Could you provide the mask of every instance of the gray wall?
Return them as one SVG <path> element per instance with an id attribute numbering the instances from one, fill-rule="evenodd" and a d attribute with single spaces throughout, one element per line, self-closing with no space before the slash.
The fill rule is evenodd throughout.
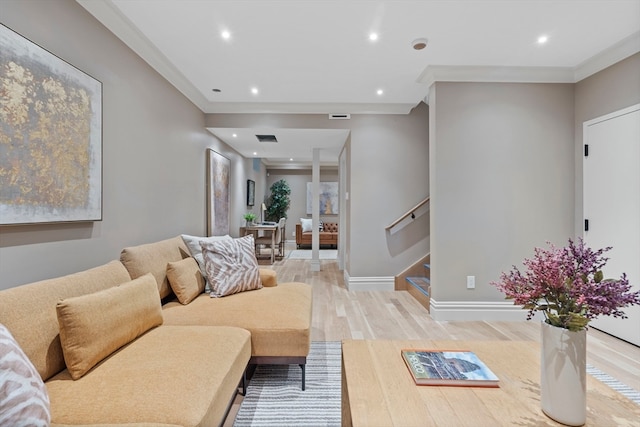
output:
<path id="1" fill-rule="evenodd" d="M 561 245 L 574 233 L 574 187 L 573 84 L 435 83 L 430 94 L 431 131 L 430 136 L 430 158 L 432 298 L 437 301 L 499 301 L 504 297 L 488 283 L 515 264 L 519 265 L 524 256 L 531 256 L 534 246 L 544 246 L 548 240 Z M 476 290 L 466 290 L 466 278 L 469 274 L 476 277 Z"/>
<path id="2" fill-rule="evenodd" d="M 575 190 L 576 197 L 575 210 L 575 232 L 577 236 L 581 236 L 583 232 L 583 128 L 584 122 L 633 105 L 640 103 L 640 52 L 610 67 L 579 82 L 575 85 Z"/>
<path id="3" fill-rule="evenodd" d="M 312 181 L 312 173 L 311 169 L 267 169 L 267 189 L 266 196 L 268 197 L 270 193 L 269 189 L 274 182 L 284 179 L 288 183 L 291 190 L 291 201 L 289 210 L 287 213 L 286 239 L 295 241 L 295 224 L 300 222 L 300 218 L 312 218 L 306 212 L 307 183 Z M 320 182 L 338 182 L 338 172 L 336 168 L 321 168 L 320 173 Z M 325 222 L 338 222 L 338 215 L 320 215 L 320 219 Z"/>
<path id="4" fill-rule="evenodd" d="M 205 207 L 205 150 L 210 147 L 231 158 L 231 231 L 238 229 L 246 203 L 246 177 L 254 179 L 264 195 L 264 166 L 254 173 L 251 161 L 244 159 L 204 129 L 204 114 L 73 0 L 14 1 L 2 0 L 1 19 L 4 24 L 99 80 L 103 83 L 103 222 L 0 227 L 0 289 L 70 273 L 98 265 L 118 257 L 123 247 L 171 237 L 184 233 L 200 235 L 205 233 L 206 218 Z"/>

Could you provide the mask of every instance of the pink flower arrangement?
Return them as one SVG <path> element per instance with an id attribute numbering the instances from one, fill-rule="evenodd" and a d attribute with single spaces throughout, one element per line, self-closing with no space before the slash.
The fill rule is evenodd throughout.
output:
<path id="1" fill-rule="evenodd" d="M 523 274 L 514 266 L 510 272 L 501 274 L 500 281 L 491 283 L 506 295 L 506 299 L 513 299 L 515 304 L 529 310 L 527 320 L 531 319 L 536 311 L 542 311 L 548 324 L 574 331 L 585 329 L 589 321 L 601 315 L 626 318 L 622 308 L 640 303 L 640 291 L 633 292 L 625 273 L 618 279 L 603 279 L 602 268 L 609 259 L 602 256 L 610 247 L 595 251 L 585 246 L 583 240 L 579 239 L 576 243 L 569 239 L 569 245 L 561 249 L 549 243 L 550 249 L 535 248 L 535 257 L 522 261 L 527 270 Z"/>

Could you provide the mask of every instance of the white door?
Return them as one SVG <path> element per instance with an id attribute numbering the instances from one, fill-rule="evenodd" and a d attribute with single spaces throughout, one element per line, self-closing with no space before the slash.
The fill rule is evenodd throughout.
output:
<path id="1" fill-rule="evenodd" d="M 584 231 L 584 240 L 593 250 L 610 246 L 614 248 L 604 254 L 609 259 L 603 271 L 605 278 L 618 278 L 625 271 L 634 291 L 640 290 L 640 104 L 584 123 L 583 130 L 584 143 L 588 145 L 588 156 L 584 156 L 584 217 L 588 222 L 588 231 Z M 613 318 L 609 316 L 602 316 L 589 325 L 640 346 L 640 305 L 624 309 L 628 319 Z"/>

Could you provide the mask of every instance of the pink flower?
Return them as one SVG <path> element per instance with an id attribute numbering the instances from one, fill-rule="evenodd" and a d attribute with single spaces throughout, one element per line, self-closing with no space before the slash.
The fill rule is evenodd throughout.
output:
<path id="1" fill-rule="evenodd" d="M 547 323 L 571 330 L 579 330 L 587 327 L 588 322 L 600 315 L 607 315 L 623 318 L 627 317 L 621 309 L 630 306 L 640 304 L 640 291 L 631 292 L 631 287 L 624 272 L 620 279 L 603 279 L 602 269 L 609 259 L 602 256 L 611 246 L 595 251 L 585 246 L 581 238 L 576 243 L 569 239 L 568 247 L 558 248 L 549 243 L 549 249 L 534 248 L 534 257 L 523 261 L 526 271 L 522 274 L 515 265 L 510 272 L 501 274 L 500 281 L 491 283 L 495 286 L 517 305 L 521 305 L 528 311 L 527 320 L 531 319 L 535 311 L 543 311 Z"/>

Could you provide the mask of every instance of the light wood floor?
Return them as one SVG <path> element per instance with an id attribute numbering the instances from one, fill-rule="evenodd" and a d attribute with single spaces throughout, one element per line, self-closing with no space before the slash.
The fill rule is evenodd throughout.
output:
<path id="1" fill-rule="evenodd" d="M 321 272 L 310 272 L 310 262 L 305 260 L 285 260 L 275 261 L 272 267 L 277 273 L 279 283 L 295 281 L 307 283 L 313 287 L 312 341 L 340 341 L 344 339 L 361 339 L 500 340 L 526 340 L 539 341 L 539 325 L 536 321 L 508 322 L 464 321 L 450 322 L 434 321 L 424 307 L 405 291 L 367 291 L 349 292 L 344 285 L 343 272 L 338 269 L 337 261 L 321 260 Z M 636 390 L 640 391 L 640 348 L 591 328 L 588 332 L 587 359 L 588 363 Z M 232 411 L 225 425 L 232 425 L 233 415 Z"/>

